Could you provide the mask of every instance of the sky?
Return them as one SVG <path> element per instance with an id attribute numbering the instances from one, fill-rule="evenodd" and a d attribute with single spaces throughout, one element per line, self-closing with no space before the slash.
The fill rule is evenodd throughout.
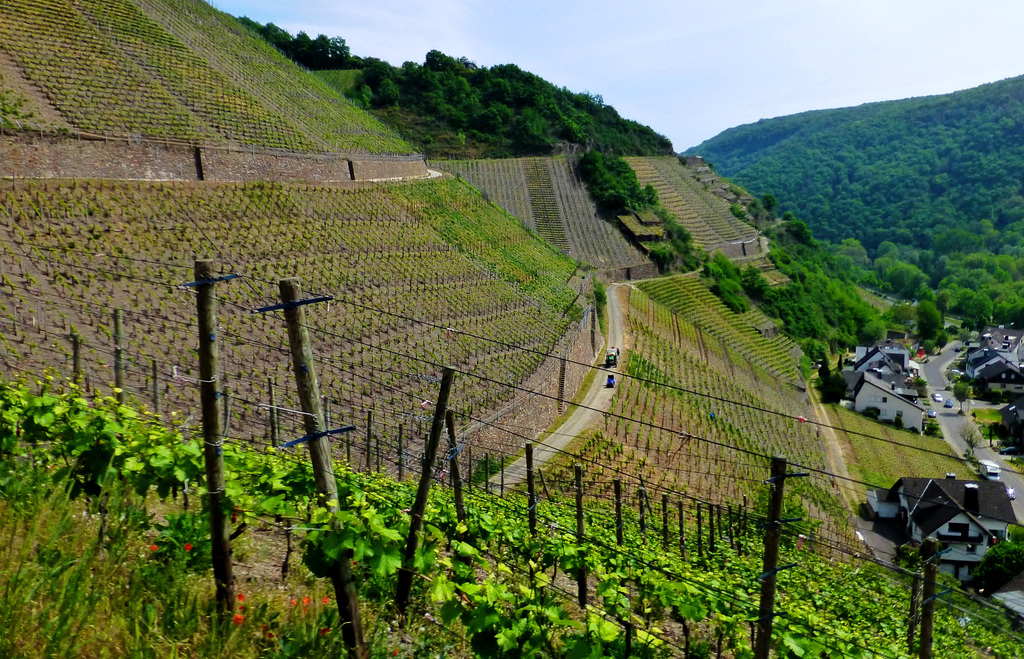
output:
<path id="1" fill-rule="evenodd" d="M 300 31 L 344 37 L 354 55 L 376 57 L 397 65 L 409 60 L 421 63 L 432 48 L 486 66 L 513 63 L 559 86 L 600 95 L 623 116 L 647 125 L 669 138 L 680 152 L 731 127 L 804 111 L 951 92 L 1024 74 L 1024 1 L 990 0 L 984 3 L 941 0 L 738 0 L 695 2 L 691 0 L 546 0 L 365 0 L 359 3 L 322 0 L 212 0 L 217 9 L 264 23 L 272 22 L 294 34 Z"/>

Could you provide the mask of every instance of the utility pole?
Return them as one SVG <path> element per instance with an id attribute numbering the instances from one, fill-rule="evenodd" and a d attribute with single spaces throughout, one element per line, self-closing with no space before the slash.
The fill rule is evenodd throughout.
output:
<path id="1" fill-rule="evenodd" d="M 312 350 L 307 328 L 305 309 L 301 304 L 301 288 L 299 278 L 280 279 L 279 289 L 288 331 L 293 367 L 306 433 L 310 437 L 307 443 L 321 505 L 332 511 L 337 511 L 339 503 L 329 444 L 324 425 L 319 387 Z M 334 588 L 343 635 L 350 659 L 368 659 L 369 653 L 364 638 L 358 599 L 351 570 L 351 552 L 345 552 L 328 567 Z"/>
<path id="2" fill-rule="evenodd" d="M 209 282 L 196 285 L 199 340 L 199 371 L 206 480 L 214 575 L 217 601 L 221 612 L 225 614 L 233 609 L 234 595 L 233 566 L 230 547 L 229 530 L 223 504 L 225 497 L 225 479 L 222 452 L 223 442 L 221 404 L 218 376 L 220 370 L 217 315 L 218 302 L 214 292 L 214 262 L 210 260 L 196 260 L 194 270 L 196 282 Z M 115 315 L 115 331 L 120 326 L 119 311 Z"/>

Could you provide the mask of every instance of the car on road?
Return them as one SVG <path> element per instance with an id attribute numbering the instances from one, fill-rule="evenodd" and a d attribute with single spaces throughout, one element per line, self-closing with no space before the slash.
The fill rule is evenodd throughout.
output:
<path id="1" fill-rule="evenodd" d="M 954 404 L 954 402 L 952 398 L 945 400 L 944 407 L 947 408 L 953 408 Z"/>
<path id="2" fill-rule="evenodd" d="M 933 409 L 932 410 L 928 410 L 927 414 L 928 418 L 936 418 L 937 416 L 937 411 Z"/>
<path id="3" fill-rule="evenodd" d="M 990 460 L 980 460 L 978 463 L 979 472 L 982 477 L 988 480 L 1000 480 L 1001 469 L 996 463 Z"/>
<path id="4" fill-rule="evenodd" d="M 936 402 L 941 402 L 944 400 L 943 399 L 942 395 L 938 393 L 934 393 L 931 398 Z"/>
<path id="5" fill-rule="evenodd" d="M 1016 456 L 1021 454 L 1021 449 L 1017 446 L 1005 446 L 998 451 L 1000 455 L 1012 456 Z"/>
<path id="6" fill-rule="evenodd" d="M 1013 488 L 1009 488 L 1009 486 L 1006 490 L 1007 495 L 1010 500 L 1015 500 L 1015 489 Z"/>

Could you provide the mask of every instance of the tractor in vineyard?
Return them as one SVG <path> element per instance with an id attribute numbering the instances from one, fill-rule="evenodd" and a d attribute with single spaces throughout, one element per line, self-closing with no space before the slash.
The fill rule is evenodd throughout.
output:
<path id="1" fill-rule="evenodd" d="M 619 353 L 618 349 L 614 347 L 607 348 L 605 362 L 604 364 L 605 368 L 614 368 L 617 366 L 617 362 Z"/>

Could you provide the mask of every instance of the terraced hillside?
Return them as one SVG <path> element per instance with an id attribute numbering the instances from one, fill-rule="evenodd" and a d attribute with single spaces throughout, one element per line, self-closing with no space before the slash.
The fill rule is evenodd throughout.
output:
<path id="1" fill-rule="evenodd" d="M 266 43 L 249 34 L 229 16 L 198 0 L 7 0 L 0 4 L 0 70 L 4 78 L 38 90 L 40 100 L 75 130 L 112 137 L 169 140 L 207 145 L 243 145 L 283 151 L 409 154 L 413 149 L 382 123 L 355 106 L 317 77 L 301 70 Z"/>
<path id="2" fill-rule="evenodd" d="M 72 367 L 72 334 L 82 336 L 81 373 L 87 388 L 107 392 L 115 377 L 114 308 L 123 309 L 124 390 L 150 405 L 158 395 L 165 411 L 178 410 L 183 420 L 197 415 L 195 297 L 177 286 L 191 281 L 194 257 L 217 257 L 225 271 L 242 273 L 242 279 L 220 284 L 223 385 L 231 391 L 231 433 L 270 439 L 273 428 L 266 404 L 298 408 L 281 314 L 253 314 L 250 310 L 277 302 L 279 277 L 299 276 L 308 295 L 332 295 L 335 300 L 308 308 L 323 393 L 340 417 L 348 421 L 373 408 L 381 431 L 393 437 L 404 422 L 406 436 L 420 437 L 421 401 L 435 399 L 440 364 L 454 364 L 476 376 L 463 376 L 453 395 L 459 413 L 472 415 L 512 399 L 514 385 L 525 383 L 543 361 L 542 353 L 561 350 L 563 337 L 582 312 L 574 263 L 533 236 L 466 184 L 451 180 L 349 189 L 287 184 L 193 184 L 90 181 L 20 181 L 3 185 L 0 208 L 0 352 L 4 376 L 40 376 L 48 366 L 68 374 Z M 284 434 L 299 432 L 301 416 L 281 413 Z"/>
<path id="3" fill-rule="evenodd" d="M 432 162 L 431 166 L 460 176 L 481 190 L 491 200 L 522 221 L 524 225 L 537 230 L 537 212 L 545 216 L 558 241 L 563 234 L 569 254 L 602 270 L 628 268 L 638 268 L 651 274 L 655 271 L 650 261 L 638 247 L 628 241 L 614 224 L 599 217 L 595 205 L 585 187 L 576 175 L 570 159 L 565 157 L 529 160 L 535 163 L 546 163 L 547 173 L 538 170 L 537 165 L 531 165 L 536 173 L 533 185 L 542 207 L 538 212 L 531 204 L 534 192 L 527 192 L 526 159 L 516 159 Z M 557 215 L 560 230 L 553 219 Z"/>
<path id="4" fill-rule="evenodd" d="M 690 276 L 677 276 L 642 282 L 639 286 L 644 293 L 676 314 L 694 324 L 704 336 L 710 335 L 755 367 L 764 371 L 774 378 L 802 388 L 802 380 L 797 369 L 796 358 L 799 354 L 799 349 L 788 336 L 780 335 L 770 338 L 763 336 L 756 327 L 730 311 L 698 278 Z"/>
<path id="5" fill-rule="evenodd" d="M 631 481 L 641 477 L 651 490 L 683 491 L 697 499 L 739 506 L 745 497 L 755 498 L 767 465 L 764 455 L 786 455 L 793 462 L 828 471 L 823 444 L 815 429 L 796 420 L 811 411 L 806 395 L 794 387 L 780 385 L 775 372 L 781 365 L 768 371 L 763 353 L 777 347 L 754 332 L 739 334 L 710 325 L 706 316 L 717 315 L 725 327 L 743 327 L 743 318 L 720 309 L 697 291 L 701 284 L 696 278 L 688 277 L 642 282 L 629 290 L 628 322 L 634 345 L 623 353 L 624 369 L 611 412 L 602 428 L 595 429 L 572 444 L 572 452 L 583 457 L 587 465 L 587 492 L 596 489 L 610 497 L 613 479 L 627 473 Z M 814 478 L 798 487 L 810 514 L 839 539 L 847 538 L 845 516 L 832 481 Z M 570 459 L 546 476 L 553 481 L 571 485 L 573 473 Z M 675 298 L 657 285 L 663 281 L 674 285 Z M 625 419 L 643 420 L 643 424 Z"/>
<path id="6" fill-rule="evenodd" d="M 757 234 L 755 229 L 737 219 L 730 211 L 727 203 L 705 190 L 675 157 L 638 157 L 626 159 L 634 170 L 642 185 L 651 184 L 657 189 L 661 203 L 691 232 L 696 243 L 709 252 L 719 249 L 731 257 L 751 256 L 760 252 L 756 241 L 746 245 L 742 244 L 755 239 Z"/>

